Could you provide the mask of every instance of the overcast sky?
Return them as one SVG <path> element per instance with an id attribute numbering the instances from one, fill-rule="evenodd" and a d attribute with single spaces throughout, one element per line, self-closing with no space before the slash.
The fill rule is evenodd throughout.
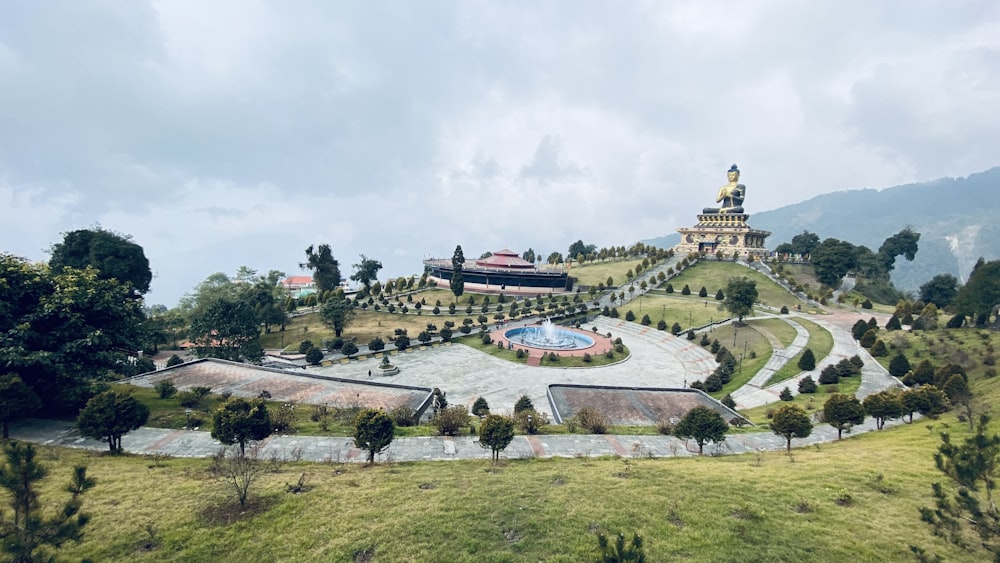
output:
<path id="1" fill-rule="evenodd" d="M 41 261 L 65 231 L 97 225 L 130 235 L 144 248 L 155 275 L 147 302 L 170 305 L 213 272 L 233 274 L 240 265 L 298 275 L 306 245 L 329 242 L 346 278 L 361 252 L 384 262 L 382 278 L 420 272 L 425 256 L 449 257 L 458 243 L 470 257 L 501 248 L 564 253 L 577 238 L 599 246 L 623 245 L 673 232 L 711 202 L 731 163 L 740 165 L 750 214 L 838 190 L 890 186 L 982 171 L 1000 163 L 1000 2 L 923 1 L 593 2 L 493 2 L 163 1 L 22 1 L 0 2 L 0 250 Z"/>

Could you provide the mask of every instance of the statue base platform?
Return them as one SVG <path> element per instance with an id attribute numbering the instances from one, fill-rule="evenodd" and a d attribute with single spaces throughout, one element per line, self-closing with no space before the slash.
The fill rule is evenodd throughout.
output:
<path id="1" fill-rule="evenodd" d="M 673 248 L 679 254 L 701 253 L 718 255 L 723 258 L 764 258 L 770 253 L 764 245 L 765 239 L 772 233 L 750 227 L 747 222 L 749 215 L 741 212 L 737 213 L 730 210 L 723 212 L 704 212 L 698 215 L 698 221 L 693 227 L 683 227 L 677 229 L 681 236 L 681 242 Z"/>

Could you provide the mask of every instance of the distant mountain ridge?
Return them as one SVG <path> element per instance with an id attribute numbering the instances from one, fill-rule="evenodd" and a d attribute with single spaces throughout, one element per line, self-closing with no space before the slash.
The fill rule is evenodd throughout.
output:
<path id="1" fill-rule="evenodd" d="M 749 222 L 754 228 L 772 231 L 766 246 L 773 248 L 804 230 L 816 233 L 822 239 L 832 237 L 877 250 L 884 239 L 908 226 L 920 233 L 919 250 L 913 263 L 898 257 L 892 279 L 900 290 L 913 291 L 937 273 L 951 273 L 964 282 L 979 257 L 991 260 L 1000 258 L 1000 196 L 1000 166 L 962 178 L 947 178 L 877 190 L 865 189 L 834 192 L 818 196 L 803 202 L 751 215 Z M 679 243 L 679 235 L 671 234 L 641 242 L 667 248 Z M 697 210 L 692 210 L 693 225 Z"/>

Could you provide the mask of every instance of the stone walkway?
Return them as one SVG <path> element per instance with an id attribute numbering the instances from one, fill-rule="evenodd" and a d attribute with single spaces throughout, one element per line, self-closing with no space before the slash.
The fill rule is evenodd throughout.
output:
<path id="1" fill-rule="evenodd" d="M 697 455 L 697 444 L 670 436 L 654 435 L 648 436 L 559 434 L 551 435 L 516 436 L 502 455 L 507 459 L 616 456 L 629 457 L 675 457 Z M 316 462 L 365 462 L 365 453 L 354 446 L 351 437 L 329 437 L 277 435 L 262 441 L 262 459 L 300 460 Z M 166 455 L 176 457 L 210 457 L 223 447 L 206 432 L 163 429 L 144 427 L 124 435 L 122 442 L 123 448 L 130 453 L 142 455 Z M 480 447 L 474 436 L 435 437 L 404 437 L 394 440 L 388 450 L 378 457 L 378 461 L 424 461 L 491 458 L 489 450 Z M 103 451 L 107 449 L 107 443 L 81 437 L 72 423 L 46 420 L 28 420 L 11 425 L 11 438 L 47 445 Z M 785 448 L 785 439 L 766 431 L 728 435 L 724 443 L 706 445 L 705 455 L 741 454 L 762 451 L 779 451 Z M 836 430 L 827 425 L 817 425 L 808 438 L 792 440 L 793 448 L 836 440 Z M 874 420 L 854 428 L 853 434 L 876 430 Z M 890 421 L 887 426 L 899 425 L 901 421 Z"/>

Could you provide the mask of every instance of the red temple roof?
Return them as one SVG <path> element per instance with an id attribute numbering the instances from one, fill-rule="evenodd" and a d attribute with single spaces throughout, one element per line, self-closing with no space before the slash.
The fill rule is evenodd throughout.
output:
<path id="1" fill-rule="evenodd" d="M 534 268 L 534 264 L 522 258 L 515 252 L 505 248 L 505 249 L 494 252 L 492 256 L 482 259 L 476 261 L 476 265 L 480 267 L 493 268 L 516 269 L 523 269 Z"/>

